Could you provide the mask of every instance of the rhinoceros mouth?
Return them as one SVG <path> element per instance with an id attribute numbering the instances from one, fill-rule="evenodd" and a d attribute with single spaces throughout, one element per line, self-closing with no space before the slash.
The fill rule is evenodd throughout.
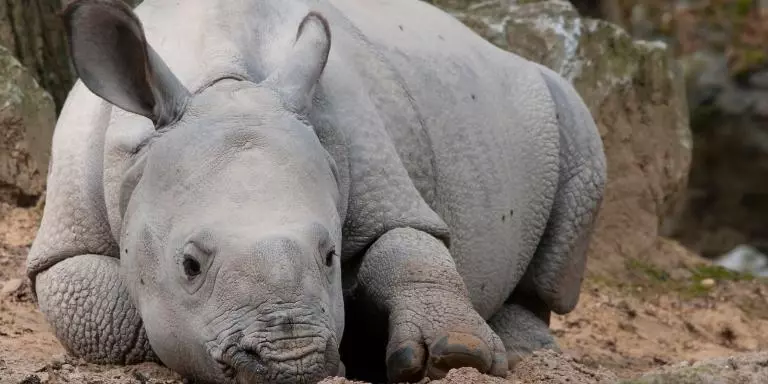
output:
<path id="1" fill-rule="evenodd" d="M 336 374 L 341 367 L 338 352 L 338 347 L 335 337 L 323 334 L 267 341 L 255 345 L 250 345 L 239 338 L 238 342 L 229 345 L 225 348 L 213 351 L 212 356 L 224 376 L 236 383 L 279 382 L 296 382 L 296 380 L 281 380 L 277 378 L 293 375 L 297 375 L 298 382 L 303 382 L 302 378 L 316 378 L 320 380 L 326 376 Z M 300 367 L 306 368 L 306 372 L 301 372 Z M 298 367 L 288 368 L 294 363 Z M 294 341 L 286 345 L 286 341 Z"/>

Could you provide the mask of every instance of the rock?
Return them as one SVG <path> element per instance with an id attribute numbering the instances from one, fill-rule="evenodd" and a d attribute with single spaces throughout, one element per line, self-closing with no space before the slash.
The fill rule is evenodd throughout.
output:
<path id="1" fill-rule="evenodd" d="M 8 49 L 25 66 L 40 85 L 51 93 L 56 103 L 60 109 L 75 79 L 75 75 L 70 65 L 64 29 L 58 14 L 61 9 L 61 0 L 5 0 L 0 2 L 0 44 Z"/>
<path id="2" fill-rule="evenodd" d="M 54 102 L 50 95 L 42 89 L 31 75 L 7 49 L 0 47 L 0 186 L 9 185 L 19 189 L 22 195 L 39 196 L 44 190 L 50 156 L 51 140 L 56 118 Z"/>
<path id="3" fill-rule="evenodd" d="M 601 269 L 605 271 L 624 271 L 624 259 L 638 257 L 651 249 L 662 235 L 667 234 L 683 205 L 691 160 L 692 143 L 684 82 L 680 70 L 665 44 L 637 41 L 620 28 L 608 22 L 581 17 L 569 2 L 561 0 L 503 1 L 464 2 L 445 9 L 495 45 L 553 69 L 572 82 L 589 107 L 598 125 L 605 147 L 608 165 L 608 183 L 591 248 L 588 270 Z"/>
<path id="4" fill-rule="evenodd" d="M 716 281 L 714 279 L 710 278 L 706 278 L 700 281 L 700 285 L 705 288 L 711 288 L 715 286 L 716 285 Z"/>
<path id="5" fill-rule="evenodd" d="M 619 382 L 619 384 L 719 384 L 724 383 L 757 384 L 765 383 L 768 376 L 768 352 L 757 352 L 702 361 L 694 363 L 682 363 L 663 368 L 659 370 L 645 374 L 638 378 Z"/>

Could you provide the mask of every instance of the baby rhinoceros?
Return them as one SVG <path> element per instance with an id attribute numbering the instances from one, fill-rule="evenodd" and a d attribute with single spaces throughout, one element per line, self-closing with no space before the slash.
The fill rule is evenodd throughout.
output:
<path id="1" fill-rule="evenodd" d="M 334 374 L 347 376 L 397 382 L 443 377 L 451 368 L 467 366 L 502 377 L 521 357 L 539 348 L 558 348 L 549 331 L 549 315 L 571 312 L 578 302 L 587 246 L 604 191 L 606 168 L 601 140 L 590 112 L 572 86 L 553 71 L 493 46 L 451 16 L 420 0 L 149 0 L 133 10 L 119 0 L 75 0 L 63 12 L 72 61 L 79 78 L 68 97 L 55 130 L 46 204 L 41 226 L 28 259 L 28 273 L 42 312 L 69 353 L 91 362 L 126 364 L 155 360 L 198 383 L 312 383 Z"/>

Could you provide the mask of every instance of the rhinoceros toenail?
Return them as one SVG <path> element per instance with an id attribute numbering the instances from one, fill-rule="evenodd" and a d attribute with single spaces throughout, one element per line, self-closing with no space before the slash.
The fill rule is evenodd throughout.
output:
<path id="1" fill-rule="evenodd" d="M 477 337 L 473 335 L 461 333 L 449 333 L 434 342 L 430 349 L 430 377 L 440 377 L 448 372 L 451 368 L 468 367 L 472 367 L 483 373 L 487 372 L 491 367 L 493 358 L 489 349 L 483 341 Z"/>

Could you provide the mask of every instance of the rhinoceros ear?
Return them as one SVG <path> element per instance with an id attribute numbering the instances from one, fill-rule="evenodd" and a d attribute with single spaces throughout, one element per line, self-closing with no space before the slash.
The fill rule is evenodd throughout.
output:
<path id="1" fill-rule="evenodd" d="M 326 65 L 331 45 L 331 34 L 330 27 L 325 17 L 313 11 L 308 13 L 300 23 L 295 41 L 281 68 L 277 70 L 266 79 L 265 83 L 277 90 L 286 106 L 290 110 L 297 113 L 303 113 L 311 104 L 314 89 Z"/>
<path id="2" fill-rule="evenodd" d="M 189 92 L 173 74 L 163 61 L 147 43 L 141 23 L 130 7 L 121 0 L 76 0 L 64 9 L 62 16 L 66 29 L 72 61 L 77 74 L 89 90 L 117 107 L 150 118 L 157 127 L 168 124 L 179 118 L 190 96 Z"/>

